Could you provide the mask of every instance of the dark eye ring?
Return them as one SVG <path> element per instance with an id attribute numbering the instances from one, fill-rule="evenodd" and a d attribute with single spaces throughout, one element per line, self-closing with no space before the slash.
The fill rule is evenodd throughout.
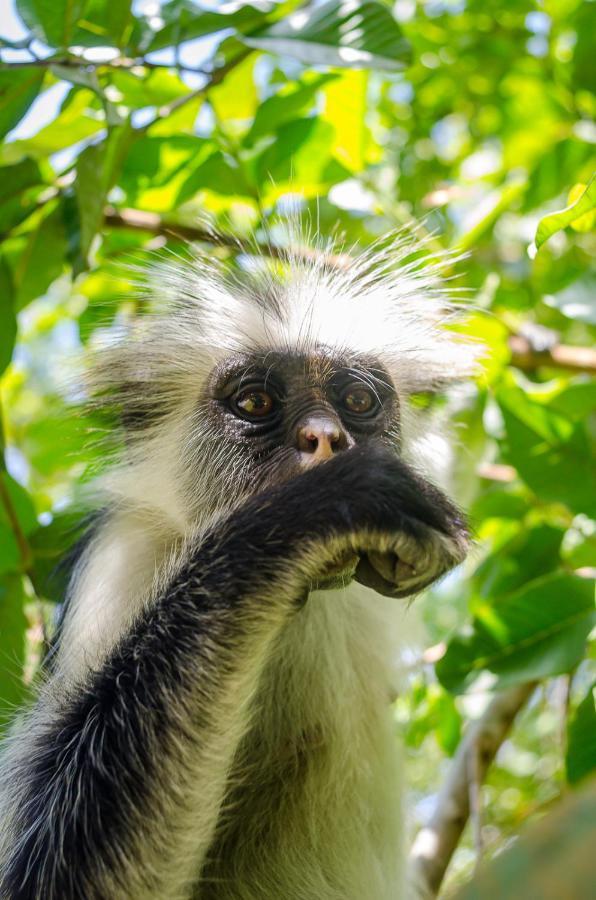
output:
<path id="1" fill-rule="evenodd" d="M 244 417 L 259 419 L 265 418 L 271 414 L 275 407 L 275 402 L 273 396 L 268 392 L 260 388 L 254 387 L 250 387 L 242 389 L 236 393 L 232 399 L 232 408 L 240 415 Z"/>
<path id="2" fill-rule="evenodd" d="M 353 385 L 344 392 L 342 398 L 342 404 L 347 411 L 353 415 L 360 416 L 373 415 L 378 409 L 379 404 L 377 398 L 374 393 L 367 388 L 360 385 Z"/>

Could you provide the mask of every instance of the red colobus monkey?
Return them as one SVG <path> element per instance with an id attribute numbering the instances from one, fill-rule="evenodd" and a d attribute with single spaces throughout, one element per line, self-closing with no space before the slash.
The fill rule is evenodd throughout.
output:
<path id="1" fill-rule="evenodd" d="M 76 567 L 45 680 L 36 702 L 13 727 L 0 760 L 0 897 L 7 900 L 395 900 L 404 897 L 399 765 L 390 719 L 394 621 L 403 614 L 403 598 L 417 593 L 462 560 L 469 542 L 459 509 L 425 475 L 410 395 L 469 375 L 474 352 L 445 324 L 451 315 L 438 268 L 414 256 L 409 239 L 397 237 L 392 251 L 376 251 L 338 268 L 323 249 L 309 257 L 295 255 L 233 273 L 204 256 L 154 267 L 152 309 L 102 352 L 94 379 L 99 402 L 114 404 L 125 432 L 124 449 L 102 481 L 102 514 Z"/>

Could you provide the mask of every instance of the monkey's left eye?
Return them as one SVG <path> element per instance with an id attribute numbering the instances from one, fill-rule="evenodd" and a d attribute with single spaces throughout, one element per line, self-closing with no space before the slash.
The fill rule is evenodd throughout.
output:
<path id="1" fill-rule="evenodd" d="M 253 418 L 263 418 L 269 415 L 272 411 L 274 407 L 274 401 L 272 396 L 266 391 L 257 389 L 245 389 L 237 393 L 233 400 L 233 407 L 241 414 Z"/>
<path id="2" fill-rule="evenodd" d="M 343 395 L 342 402 L 345 409 L 350 413 L 356 415 L 363 415 L 375 413 L 379 405 L 377 399 L 373 393 L 366 388 L 358 386 L 349 388 Z"/>

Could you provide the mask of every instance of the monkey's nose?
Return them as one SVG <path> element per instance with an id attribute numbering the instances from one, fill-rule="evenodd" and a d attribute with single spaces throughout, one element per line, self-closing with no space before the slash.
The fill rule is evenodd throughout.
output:
<path id="1" fill-rule="evenodd" d="M 353 443 L 339 423 L 330 418 L 322 417 L 311 417 L 297 427 L 296 444 L 297 448 L 300 452 L 302 465 L 308 466 L 327 460 L 339 451 L 347 448 Z"/>

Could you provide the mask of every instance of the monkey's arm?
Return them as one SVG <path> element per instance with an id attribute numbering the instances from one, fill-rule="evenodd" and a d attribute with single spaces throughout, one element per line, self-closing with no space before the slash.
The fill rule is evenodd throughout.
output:
<path id="1" fill-rule="evenodd" d="M 353 450 L 246 504 L 208 534 L 169 585 L 120 640 L 99 670 L 91 673 L 83 685 L 66 686 L 54 678 L 14 734 L 2 761 L 2 820 L 0 824 L 0 896 L 5 900 L 151 900 L 187 897 L 212 839 L 232 759 L 249 721 L 251 701 L 273 642 L 289 616 L 299 614 L 299 601 L 319 574 L 349 553 L 398 553 L 400 548 L 425 548 L 434 578 L 463 557 L 466 536 L 457 512 L 439 492 L 424 483 L 390 453 Z"/>

